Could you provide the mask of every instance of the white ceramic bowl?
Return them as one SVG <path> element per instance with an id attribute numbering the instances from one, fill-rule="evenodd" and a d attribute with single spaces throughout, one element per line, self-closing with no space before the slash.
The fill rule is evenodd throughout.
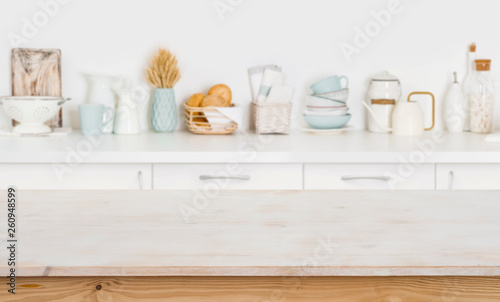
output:
<path id="1" fill-rule="evenodd" d="M 335 107 L 320 107 L 310 106 L 306 106 L 306 108 L 308 111 L 319 112 L 325 112 L 342 111 L 349 110 L 349 107 L 345 106 Z"/>
<path id="2" fill-rule="evenodd" d="M 18 97 L 0 97 L 0 103 L 2 104 L 5 111 L 10 117 L 20 123 L 13 130 L 14 133 L 25 134 L 40 134 L 52 132 L 51 128 L 43 123 L 48 121 L 57 115 L 62 104 L 71 99 L 67 99 L 58 97 L 32 97 L 28 96 Z"/>
<path id="3" fill-rule="evenodd" d="M 309 126 L 314 129 L 340 129 L 346 126 L 351 118 L 351 114 L 340 116 L 315 116 L 303 115 L 304 119 Z"/>
<path id="4" fill-rule="evenodd" d="M 346 106 L 346 102 L 338 101 L 312 95 L 308 95 L 306 101 L 306 105 L 310 107 L 339 107 Z"/>
<path id="5" fill-rule="evenodd" d="M 341 116 L 346 115 L 349 113 L 349 109 L 347 108 L 343 110 L 329 111 L 318 111 L 304 110 L 303 114 L 309 116 Z"/>

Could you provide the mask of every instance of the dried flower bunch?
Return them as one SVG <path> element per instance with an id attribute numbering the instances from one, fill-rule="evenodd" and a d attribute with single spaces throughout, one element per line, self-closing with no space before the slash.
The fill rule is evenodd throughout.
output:
<path id="1" fill-rule="evenodd" d="M 178 61 L 175 55 L 174 55 L 168 50 L 160 48 L 154 57 L 150 66 L 147 70 L 147 75 L 146 80 L 153 86 L 158 89 L 163 88 L 173 88 L 177 83 L 181 77 L 180 71 L 178 65 Z"/>

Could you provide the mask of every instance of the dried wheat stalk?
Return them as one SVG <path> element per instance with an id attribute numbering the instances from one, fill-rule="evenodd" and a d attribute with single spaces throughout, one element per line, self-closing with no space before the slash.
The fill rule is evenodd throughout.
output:
<path id="1" fill-rule="evenodd" d="M 146 79 L 150 84 L 156 88 L 173 88 L 177 83 L 181 77 L 180 71 L 178 65 L 178 61 L 175 55 L 174 55 L 168 50 L 160 48 L 154 57 L 150 66 L 147 70 L 147 74 Z"/>

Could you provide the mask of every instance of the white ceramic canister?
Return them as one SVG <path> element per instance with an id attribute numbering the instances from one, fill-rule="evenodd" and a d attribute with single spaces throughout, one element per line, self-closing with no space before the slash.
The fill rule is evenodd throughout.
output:
<path id="1" fill-rule="evenodd" d="M 398 78 L 385 72 L 374 77 L 370 82 L 368 93 L 368 105 L 376 116 L 376 118 L 371 115 L 369 117 L 369 122 L 368 127 L 371 132 L 380 133 L 385 133 L 389 132 L 387 129 L 392 127 L 392 115 L 397 101 L 401 98 L 402 94 L 400 82 Z M 379 120 L 383 127 L 375 120 Z"/>

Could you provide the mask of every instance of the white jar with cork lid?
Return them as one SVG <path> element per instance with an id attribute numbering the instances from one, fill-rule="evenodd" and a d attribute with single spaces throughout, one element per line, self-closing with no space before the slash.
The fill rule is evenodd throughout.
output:
<path id="1" fill-rule="evenodd" d="M 364 102 L 365 108 L 366 106 L 370 113 L 368 127 L 370 132 L 379 133 L 386 133 L 390 131 L 387 129 L 392 127 L 392 115 L 397 101 L 401 98 L 402 94 L 401 84 L 398 78 L 389 74 L 387 71 L 378 75 L 371 79 L 368 91 L 368 103 Z"/>
<path id="2" fill-rule="evenodd" d="M 491 133 L 494 128 L 494 87 L 491 78 L 490 70 L 491 68 L 491 60 L 475 60 L 475 65 L 476 69 L 471 89 L 469 93 L 470 125 L 471 132 L 478 133 Z"/>

